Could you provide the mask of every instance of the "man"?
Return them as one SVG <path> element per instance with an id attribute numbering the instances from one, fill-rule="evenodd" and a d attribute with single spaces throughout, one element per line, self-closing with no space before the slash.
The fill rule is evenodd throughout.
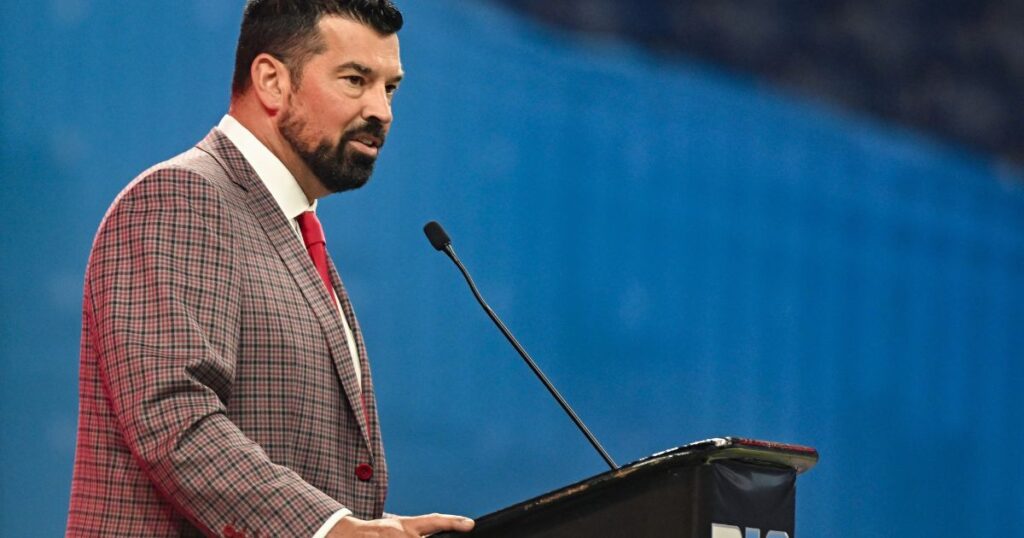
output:
<path id="1" fill-rule="evenodd" d="M 318 198 L 365 184 L 392 122 L 391 101 L 402 77 L 397 34 L 404 20 L 389 0 L 249 0 L 239 39 L 229 115 L 195 148 L 143 173 L 118 196 L 97 232 L 86 275 L 83 310 L 79 431 L 67 534 L 71 536 L 421 536 L 445 530 L 471 530 L 470 519 L 440 515 L 382 519 L 387 477 L 371 375 L 359 327 L 336 269 L 324 249 L 323 236 L 314 212 Z"/>

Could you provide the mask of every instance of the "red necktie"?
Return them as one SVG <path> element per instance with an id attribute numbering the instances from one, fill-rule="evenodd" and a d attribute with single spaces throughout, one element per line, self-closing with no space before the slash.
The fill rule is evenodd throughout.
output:
<path id="1" fill-rule="evenodd" d="M 328 270 L 326 252 L 326 243 L 324 233 L 320 223 L 314 212 L 308 211 L 300 214 L 297 219 L 304 243 L 311 258 L 332 299 L 335 297 Z"/>

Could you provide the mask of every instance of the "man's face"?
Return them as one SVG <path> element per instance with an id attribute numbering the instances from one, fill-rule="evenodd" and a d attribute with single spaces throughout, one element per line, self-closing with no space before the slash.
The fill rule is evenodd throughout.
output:
<path id="1" fill-rule="evenodd" d="M 327 50 L 310 58 L 301 71 L 301 81 L 293 81 L 287 105 L 281 110 L 280 133 L 329 192 L 338 192 L 358 188 L 366 183 L 392 123 L 391 100 L 402 76 L 397 35 L 383 36 L 370 27 L 342 17 L 328 16 L 321 19 L 318 27 Z"/>

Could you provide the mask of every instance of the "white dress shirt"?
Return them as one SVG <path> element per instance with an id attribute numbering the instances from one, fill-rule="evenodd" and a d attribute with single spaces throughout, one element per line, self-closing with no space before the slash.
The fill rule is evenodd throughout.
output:
<path id="1" fill-rule="evenodd" d="M 230 115 L 225 115 L 217 127 L 238 149 L 255 171 L 270 193 L 290 223 L 302 248 L 306 250 L 296 218 L 305 211 L 315 211 L 317 204 L 315 200 L 311 203 L 291 173 L 277 157 L 245 127 Z M 361 370 L 354 336 L 335 293 L 335 301 L 343 327 L 358 383 L 361 387 Z M 313 538 L 324 538 L 331 529 L 341 518 L 353 513 L 347 509 L 342 509 L 334 514 L 322 525 Z"/>

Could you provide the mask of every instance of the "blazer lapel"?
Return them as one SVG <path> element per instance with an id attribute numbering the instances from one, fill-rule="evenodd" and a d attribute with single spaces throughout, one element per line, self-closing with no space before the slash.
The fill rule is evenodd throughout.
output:
<path id="1" fill-rule="evenodd" d="M 337 309 L 301 242 L 296 237 L 293 229 L 277 203 L 252 168 L 237 149 L 222 133 L 215 129 L 197 146 L 210 154 L 222 164 L 234 180 L 248 192 L 247 203 L 295 280 L 298 287 L 314 312 L 325 334 L 335 367 L 368 449 L 375 455 L 362 397 L 362 390 L 359 385 Z M 357 334 L 350 306 L 339 281 L 334 284 L 348 320 Z M 366 373 L 361 336 L 357 336 L 357 348 L 360 354 L 359 361 Z"/>
<path id="2" fill-rule="evenodd" d="M 378 432 L 378 418 L 370 368 L 363 335 L 360 328 L 348 295 L 332 257 L 328 254 L 328 267 L 333 286 L 336 292 L 344 314 L 356 341 L 356 345 L 361 372 L 363 402 L 366 413 L 365 417 L 368 427 L 369 438 L 374 441 Z M 375 453 L 379 448 L 374 446 Z"/>

